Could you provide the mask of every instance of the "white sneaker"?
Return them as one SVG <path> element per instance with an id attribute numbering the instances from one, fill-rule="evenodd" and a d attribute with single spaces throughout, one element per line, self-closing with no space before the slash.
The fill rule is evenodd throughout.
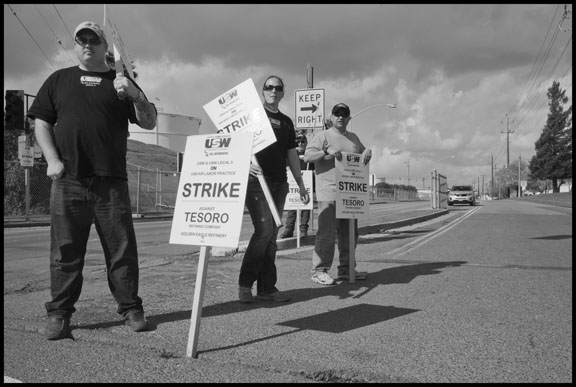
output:
<path id="1" fill-rule="evenodd" d="M 326 272 L 320 271 L 314 273 L 311 278 L 313 282 L 323 285 L 335 285 L 335 280 Z"/>

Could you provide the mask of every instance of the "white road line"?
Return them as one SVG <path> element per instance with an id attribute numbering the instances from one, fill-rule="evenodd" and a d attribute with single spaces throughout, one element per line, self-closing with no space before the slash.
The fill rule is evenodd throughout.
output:
<path id="1" fill-rule="evenodd" d="M 385 254 L 390 255 L 396 255 L 395 258 L 407 253 L 417 248 L 443 234 L 451 229 L 464 220 L 471 216 L 474 212 L 478 211 L 482 207 L 476 207 L 469 211 L 463 216 L 431 233 L 423 236 L 409 243 L 391 251 Z"/>

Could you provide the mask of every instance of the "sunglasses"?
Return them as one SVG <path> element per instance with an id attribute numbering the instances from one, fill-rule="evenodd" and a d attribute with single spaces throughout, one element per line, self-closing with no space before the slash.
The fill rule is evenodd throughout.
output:
<path id="1" fill-rule="evenodd" d="M 88 38 L 81 36 L 76 36 L 75 38 L 75 42 L 81 46 L 85 46 L 89 44 L 93 46 L 101 45 L 102 41 L 98 36 L 94 37 Z"/>
<path id="2" fill-rule="evenodd" d="M 296 140 L 296 143 L 307 143 L 307 141 L 305 140 Z"/>
<path id="3" fill-rule="evenodd" d="M 341 117 L 346 118 L 350 117 L 350 115 L 346 110 L 342 109 L 339 109 L 332 113 L 335 117 Z"/>
<path id="4" fill-rule="evenodd" d="M 263 89 L 266 91 L 270 91 L 274 90 L 279 92 L 283 92 L 284 91 L 284 87 L 280 85 L 276 86 L 277 85 L 265 85 Z"/>

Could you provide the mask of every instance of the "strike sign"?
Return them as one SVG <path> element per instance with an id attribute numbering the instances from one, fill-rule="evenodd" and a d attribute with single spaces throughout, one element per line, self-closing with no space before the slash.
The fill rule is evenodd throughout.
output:
<path id="1" fill-rule="evenodd" d="M 369 209 L 368 172 L 368 165 L 363 164 L 361 154 L 342 152 L 342 161 L 335 160 L 336 184 L 336 217 L 342 219 L 354 219 L 366 215 Z"/>
<path id="2" fill-rule="evenodd" d="M 246 149 L 252 149 L 254 135 L 250 132 L 233 134 L 221 134 L 188 136 L 179 183 L 170 238 L 170 243 L 206 246 L 237 247 L 240 235 L 251 155 Z"/>

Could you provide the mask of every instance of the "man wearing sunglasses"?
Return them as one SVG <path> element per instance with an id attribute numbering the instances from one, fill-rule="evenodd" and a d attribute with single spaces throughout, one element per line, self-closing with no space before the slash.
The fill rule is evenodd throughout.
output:
<path id="1" fill-rule="evenodd" d="M 349 254 L 350 250 L 349 241 L 349 219 L 336 219 L 336 194 L 335 159 L 342 160 L 342 152 L 362 154 L 362 161 L 367 165 L 371 158 L 371 150 L 366 148 L 355 133 L 347 131 L 347 126 L 350 121 L 350 108 L 345 104 L 339 103 L 333 106 L 330 119 L 332 126 L 316 134 L 309 143 L 304 156 L 304 161 L 315 163 L 316 191 L 316 197 L 318 201 L 318 229 L 316 234 L 312 260 L 312 281 L 322 285 L 334 285 L 335 281 L 328 273 L 332 265 L 335 251 L 336 235 L 339 253 L 339 264 L 337 268 L 337 280 L 349 280 Z M 365 280 L 368 275 L 364 272 L 355 271 L 355 280 Z M 354 224 L 356 241 L 358 237 L 358 226 L 356 218 Z"/>
<path id="2" fill-rule="evenodd" d="M 79 65 L 59 70 L 50 75 L 41 87 L 28 113 L 28 117 L 35 120 L 35 135 L 48 164 L 47 175 L 52 181 L 50 204 L 51 210 L 51 235 L 50 258 L 51 300 L 45 304 L 47 315 L 46 337 L 49 341 L 71 337 L 70 320 L 81 293 L 83 280 L 82 273 L 91 225 L 95 224 L 104 252 L 109 287 L 118 306 L 117 311 L 132 330 L 139 332 L 148 329 L 141 300 L 138 295 L 139 279 L 139 264 L 127 178 L 126 163 L 128 127 L 130 121 L 145 129 L 153 129 L 156 125 L 157 112 L 136 83 L 127 77 L 116 77 L 116 72 L 108 67 L 105 57 L 109 46 L 102 28 L 94 22 L 82 22 L 75 28 L 74 43 Z"/>

